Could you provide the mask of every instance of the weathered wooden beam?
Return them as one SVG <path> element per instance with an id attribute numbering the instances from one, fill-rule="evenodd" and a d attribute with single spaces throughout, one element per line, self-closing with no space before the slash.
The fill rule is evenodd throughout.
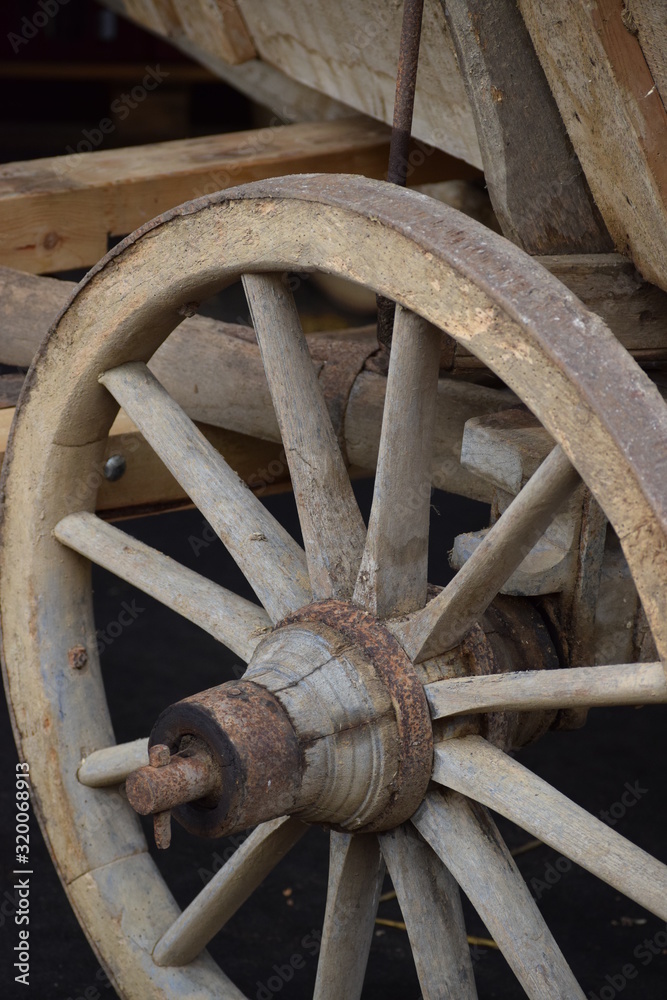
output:
<path id="1" fill-rule="evenodd" d="M 630 255 L 643 276 L 667 290 L 667 113 L 637 36 L 629 29 L 623 15 L 624 5 L 616 0 L 599 0 L 595 3 L 573 4 L 566 0 L 519 0 L 519 5 L 560 112 L 596 202 L 618 250 Z"/>
<path id="2" fill-rule="evenodd" d="M 111 429 L 104 461 L 90 473 L 98 488 L 97 511 L 107 519 L 113 520 L 192 505 L 191 501 L 125 413 L 121 411 Z M 241 478 L 263 495 L 289 488 L 289 475 L 281 445 L 220 428 L 199 424 L 206 437 L 225 457 Z M 0 410 L 0 464 L 4 458 L 14 411 L 13 407 Z M 106 478 L 104 471 L 105 462 L 112 456 L 121 456 L 125 463 L 125 470 L 121 477 L 113 481 Z M 271 483 L 260 481 L 261 471 L 271 467 Z M 82 483 L 82 506 L 87 492 L 87 484 Z M 213 538 L 212 533 L 210 538 L 198 539 L 204 544 Z"/>
<path id="3" fill-rule="evenodd" d="M 182 321 L 150 361 L 151 369 L 193 419 L 210 426 L 209 437 L 255 490 L 266 493 L 287 480 L 287 466 L 278 443 L 280 435 L 258 348 L 251 329 L 195 315 Z M 308 342 L 334 425 L 345 446 L 350 465 L 371 470 L 376 465 L 387 379 L 371 371 L 360 371 L 375 347 L 373 328 L 308 335 Z M 615 254 L 544 258 L 544 262 L 592 307 L 599 310 L 622 342 L 636 350 L 651 353 L 654 358 L 667 357 L 667 294 L 641 280 L 630 262 Z M 465 421 L 515 404 L 513 395 L 463 381 L 440 379 L 432 472 L 434 486 L 477 499 L 490 501 L 494 487 L 461 465 L 461 445 Z M 0 268 L 0 363 L 27 366 L 53 320 L 70 297 L 75 284 Z M 182 492 L 140 437 L 124 477 L 115 483 L 102 483 L 101 509 L 135 508 L 142 505 L 185 502 Z M 472 360 L 462 353 L 454 362 L 464 371 Z M 143 480 L 150 481 L 152 493 L 147 497 Z M 214 440 L 214 426 L 227 428 Z M 8 430 L 8 409 L 0 413 Z"/>
<path id="4" fill-rule="evenodd" d="M 504 235 L 532 254 L 558 254 L 611 251 L 613 244 L 597 209 L 515 0 L 441 0 L 473 111 L 489 194 Z"/>
<path id="5" fill-rule="evenodd" d="M 107 237 L 127 234 L 151 218 L 184 201 L 245 182 L 291 173 L 330 172 L 359 173 L 382 179 L 386 172 L 390 132 L 383 124 L 356 117 L 338 121 L 273 126 L 261 129 L 96 152 L 78 152 L 78 146 L 69 155 L 5 164 L 0 167 L 0 264 L 35 273 L 42 273 L 92 265 L 107 252 Z M 421 153 L 409 182 L 416 184 L 459 176 L 457 163 L 440 151 Z M 84 151 L 103 139 L 108 118 L 82 138 Z"/>
<path id="6" fill-rule="evenodd" d="M 210 427 L 209 438 L 217 427 L 246 436 L 240 441 L 222 436 L 221 449 L 227 457 L 227 448 L 237 449 L 245 472 L 241 472 L 233 456 L 229 461 L 258 493 L 266 492 L 287 479 L 287 465 L 282 449 L 276 453 L 255 449 L 252 439 L 261 437 L 266 442 L 280 442 L 280 434 L 258 346 L 250 329 L 194 316 L 177 327 L 149 362 L 149 367 L 191 418 Z M 343 442 L 349 465 L 360 469 L 374 469 L 377 458 L 387 378 L 372 371 L 362 371 L 364 361 L 377 347 L 373 328 L 308 335 L 309 347 L 334 427 Z M 432 474 L 436 487 L 488 502 L 493 488 L 463 467 L 459 461 L 464 424 L 469 418 L 517 404 L 511 392 L 444 378 L 439 382 Z M 14 302 L 36 304 L 42 282 L 53 300 L 54 280 L 21 275 L 19 295 L 14 295 Z M 136 472 L 158 482 L 158 473 L 140 456 Z M 32 327 L 35 348 L 41 340 L 50 317 L 44 317 L 40 328 Z M 0 303 L 3 283 L 12 272 L 0 270 Z M 125 503 L 121 488 L 112 492 Z M 15 354 L 12 361 L 26 360 L 25 355 Z M 170 484 L 167 499 L 177 496 Z M 2 327 L 0 327 L 0 360 L 2 356 Z M 119 499 L 109 503 L 115 510 Z M 32 301 L 26 290 L 33 288 Z"/>
<path id="7" fill-rule="evenodd" d="M 667 361 L 667 293 L 643 280 L 631 262 L 619 254 L 547 255 L 540 259 L 545 267 L 565 284 L 593 311 L 600 315 L 623 345 L 642 361 Z M 74 288 L 74 283 L 0 267 L 0 363 L 27 367 L 53 320 L 66 304 Z M 187 363 L 188 352 L 209 337 L 231 333 L 236 342 L 235 350 L 248 352 L 248 345 L 238 346 L 239 337 L 252 338 L 249 330 L 196 316 L 184 320 L 161 351 L 168 351 L 170 342 L 187 343 L 188 349 L 182 352 L 181 363 Z M 475 366 L 477 359 L 458 348 L 453 364 L 464 370 Z M 205 368 L 204 359 L 198 354 L 197 360 Z"/>
<path id="8" fill-rule="evenodd" d="M 663 104 L 667 102 L 667 33 L 666 29 L 667 17 L 664 4 L 653 0 L 625 0 L 622 13 L 623 22 L 628 30 L 636 35 L 659 91 Z"/>

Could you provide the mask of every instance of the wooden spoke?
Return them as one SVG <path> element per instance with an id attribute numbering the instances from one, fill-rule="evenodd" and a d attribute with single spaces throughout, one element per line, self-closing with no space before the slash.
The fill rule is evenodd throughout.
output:
<path id="1" fill-rule="evenodd" d="M 292 538 L 269 513 L 142 363 L 132 362 L 103 373 L 100 379 L 139 428 L 149 443 L 209 522 L 239 565 L 272 620 L 276 621 L 309 602 L 311 594 L 303 552 Z"/>
<path id="2" fill-rule="evenodd" d="M 283 817 L 263 824 L 255 829 L 245 842 L 240 845 L 232 856 L 158 941 L 153 953 L 154 962 L 160 966 L 183 966 L 195 959 L 211 939 L 235 913 L 306 831 L 307 827 L 296 819 Z"/>
<path id="3" fill-rule="evenodd" d="M 397 306 L 372 507 L 366 544 L 353 599 L 382 618 L 414 611 L 426 603 L 432 450 L 441 338 L 440 332 L 414 313 Z"/>
<path id="4" fill-rule="evenodd" d="M 480 737 L 469 736 L 461 739 L 448 741 L 436 748 L 433 776 L 434 780 L 469 796 L 495 810 L 661 918 L 667 921 L 667 866 L 634 845 L 516 761 Z"/>
<path id="5" fill-rule="evenodd" d="M 421 988 L 423 1000 L 476 1000 L 477 996 L 458 887 L 452 875 L 434 852 L 419 836 L 411 824 L 405 824 L 380 836 L 380 846 L 392 880 L 406 925 Z"/>
<path id="6" fill-rule="evenodd" d="M 214 583 L 98 518 L 92 513 L 83 512 L 69 515 L 60 521 L 54 530 L 55 537 L 69 547 L 133 585 L 207 631 L 247 662 L 264 632 L 270 628 L 272 622 L 262 609 L 225 588 Z"/>
<path id="7" fill-rule="evenodd" d="M 314 1000 L 360 1000 L 374 924 L 384 873 L 384 866 L 376 837 L 368 834 L 353 835 L 331 832 L 329 877 L 326 908 L 314 996 Z"/>
<path id="8" fill-rule="evenodd" d="M 429 794 L 412 820 L 416 827 L 454 876 L 487 926 L 530 1000 L 584 1000 L 584 995 L 541 915 L 515 863 L 490 816 L 482 807 L 453 792 L 441 793 L 435 792 Z"/>
<path id="9" fill-rule="evenodd" d="M 579 482 L 579 478 L 560 446 L 556 446 L 496 523 L 447 587 L 423 609 L 395 626 L 395 632 L 410 656 L 417 661 L 422 661 L 455 645 L 477 620 L 546 529 L 564 502 Z"/>
<path id="10" fill-rule="evenodd" d="M 643 704 L 667 702 L 667 681 L 662 663 L 647 663 L 571 668 L 546 671 L 523 671 L 501 674 L 446 679 L 426 685 L 424 689 L 433 719 L 464 713 L 510 710 L 556 709 L 561 708 Z"/>
<path id="11" fill-rule="evenodd" d="M 148 748 L 148 737 L 129 742 L 108 747 L 92 752 L 82 760 L 77 773 L 78 780 L 83 784 L 89 787 L 105 787 L 118 784 L 124 781 L 131 772 L 149 763 Z"/>
<path id="12" fill-rule="evenodd" d="M 300 520 L 314 598 L 334 597 L 347 600 L 351 597 L 363 550 L 365 527 L 355 498 L 303 331 L 292 295 L 279 274 L 246 274 L 243 281 L 288 462 Z"/>

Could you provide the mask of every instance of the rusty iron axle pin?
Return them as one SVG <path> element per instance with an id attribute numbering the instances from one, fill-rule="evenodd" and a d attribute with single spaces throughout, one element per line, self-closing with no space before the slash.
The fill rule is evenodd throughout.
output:
<path id="1" fill-rule="evenodd" d="M 139 815 L 153 815 L 155 840 L 159 849 L 168 849 L 171 839 L 171 812 L 174 807 L 187 802 L 217 795 L 220 783 L 220 772 L 215 760 L 203 744 L 193 741 L 184 750 L 173 755 L 166 744 L 152 744 L 149 749 L 149 765 L 132 772 L 126 782 L 128 801 Z"/>

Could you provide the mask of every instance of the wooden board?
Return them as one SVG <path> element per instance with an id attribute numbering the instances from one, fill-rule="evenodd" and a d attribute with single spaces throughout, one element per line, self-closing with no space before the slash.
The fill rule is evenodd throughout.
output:
<path id="1" fill-rule="evenodd" d="M 283 123 L 305 121 L 328 121 L 355 115 L 355 110 L 298 82 L 268 63 L 256 58 L 232 65 L 219 55 L 201 47 L 184 33 L 175 33 L 170 38 L 170 43 L 250 99 L 270 109 L 278 121 Z M 101 0 L 105 6 L 120 15 L 136 19 L 128 10 L 123 0 Z M 165 35 L 157 26 L 152 29 L 155 33 Z"/>
<path id="2" fill-rule="evenodd" d="M 291 173 L 330 172 L 357 173 L 379 178 L 386 174 L 390 131 L 383 125 L 365 119 L 353 118 L 342 121 L 298 124 L 95 152 L 76 152 L 63 156 L 0 165 L 0 264 L 36 273 L 50 272 L 92 265 L 107 252 L 107 237 L 127 234 L 158 214 L 182 202 L 246 182 Z M 461 176 L 458 164 L 438 151 L 422 158 L 422 164 L 410 180 L 415 184 Z"/>
<path id="3" fill-rule="evenodd" d="M 564 0 L 518 0 L 520 8 L 576 152 L 583 167 L 594 198 L 618 250 L 631 256 L 642 275 L 667 290 L 667 113 L 638 38 L 625 24 L 622 4 L 616 0 L 601 0 L 586 4 L 573 4 Z"/>
<path id="4" fill-rule="evenodd" d="M 640 360 L 657 361 L 667 358 L 667 293 L 643 280 L 630 261 L 618 254 L 547 255 L 540 259 L 544 266 L 605 321 L 621 343 Z M 0 363 L 27 367 L 54 319 L 66 303 L 74 288 L 74 283 L 46 277 L 39 277 L 10 268 L 0 267 Z M 193 316 L 184 320 L 170 341 L 182 338 L 183 348 L 229 336 L 236 340 L 236 350 L 258 356 L 256 347 L 251 350 L 247 341 L 251 331 L 200 316 Z M 480 364 L 469 352 L 459 346 L 450 365 L 465 370 Z M 354 340 L 356 331 L 337 331 L 336 338 Z M 328 334 L 309 335 L 310 348 L 319 340 L 326 341 Z M 199 419 L 214 423 L 212 416 L 202 414 Z M 239 336 L 246 336 L 246 344 L 238 343 Z M 170 350 L 166 344 L 162 352 Z"/>
<path id="5" fill-rule="evenodd" d="M 636 35 L 659 91 L 663 104 L 667 103 L 667 13 L 664 2 L 653 0 L 625 0 L 622 18 L 627 29 Z"/>
<path id="6" fill-rule="evenodd" d="M 531 254 L 603 252 L 613 247 L 594 202 L 515 0 L 449 0 L 443 6 L 475 118 L 488 190 L 504 235 Z"/>
<path id="7" fill-rule="evenodd" d="M 392 118 L 403 4 L 382 0 L 344 0 L 334 5 L 322 0 L 289 0 L 268 4 L 260 0 L 241 0 L 240 8 L 260 57 L 297 80 L 384 122 L 390 123 Z M 413 126 L 413 135 L 478 167 L 482 164 L 473 118 L 439 0 L 426 0 Z"/>
<path id="8" fill-rule="evenodd" d="M 104 460 L 113 455 L 122 455 L 126 461 L 126 471 L 117 481 L 111 482 L 104 477 L 103 463 L 93 472 L 98 490 L 97 511 L 111 520 L 192 505 L 189 498 L 128 417 L 121 411 L 112 426 Z M 286 464 L 281 457 L 282 449 L 278 444 L 201 423 L 199 427 L 240 476 L 263 495 L 289 488 L 289 475 Z M 15 408 L 0 409 L 0 464 L 4 456 Z M 278 471 L 269 485 L 259 480 L 258 473 L 269 466 Z M 196 539 L 204 546 L 213 539 L 212 535 Z"/>

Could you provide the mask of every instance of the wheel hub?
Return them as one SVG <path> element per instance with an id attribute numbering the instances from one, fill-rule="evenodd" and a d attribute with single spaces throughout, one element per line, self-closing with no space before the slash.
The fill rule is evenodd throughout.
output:
<path id="1" fill-rule="evenodd" d="M 432 723 L 419 674 L 393 636 L 376 618 L 352 605 L 332 600 L 313 603 L 283 622 L 259 644 L 243 680 L 222 684 L 168 707 L 157 720 L 150 738 L 151 747 L 166 746 L 170 753 L 167 764 L 140 768 L 127 778 L 128 800 L 139 813 L 159 815 L 173 809 L 175 818 L 190 832 L 209 837 L 225 836 L 289 812 L 307 821 L 355 832 L 389 830 L 410 817 L 422 800 L 431 776 L 433 752 Z"/>
<path id="2" fill-rule="evenodd" d="M 191 833 L 208 838 L 229 835 L 283 815 L 297 815 L 301 820 L 351 832 L 377 832 L 394 828 L 414 814 L 426 793 L 432 770 L 434 733 L 424 689 L 428 672 L 414 666 L 392 633 L 374 616 L 349 603 L 327 600 L 312 603 L 282 622 L 258 644 L 243 680 L 224 683 L 169 706 L 159 717 L 150 736 L 150 764 L 131 773 L 127 780 L 128 799 L 136 812 L 154 815 L 157 846 L 168 847 L 170 814 Z M 499 597 L 459 645 L 437 661 L 436 669 L 448 675 L 470 676 L 516 670 L 557 667 L 559 662 L 540 614 L 529 601 Z M 538 739 L 556 720 L 556 712 L 527 712 L 494 712 L 481 716 L 452 718 L 436 725 L 436 741 L 478 732 L 505 750 Z"/>

